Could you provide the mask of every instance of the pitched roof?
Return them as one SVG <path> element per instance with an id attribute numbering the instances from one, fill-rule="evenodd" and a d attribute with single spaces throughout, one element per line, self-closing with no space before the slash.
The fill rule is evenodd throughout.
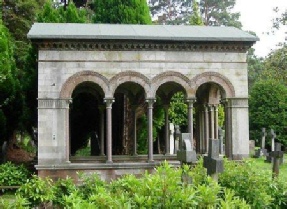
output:
<path id="1" fill-rule="evenodd" d="M 259 40 L 259 38 L 239 29 L 232 27 L 197 26 L 177 25 L 139 25 L 117 24 L 89 24 L 67 23 L 34 23 L 27 36 L 30 39 L 76 39 L 89 40 L 94 39 L 101 40 L 143 40 L 166 41 L 198 41 L 219 42 L 223 41 L 242 42 L 255 42 Z"/>

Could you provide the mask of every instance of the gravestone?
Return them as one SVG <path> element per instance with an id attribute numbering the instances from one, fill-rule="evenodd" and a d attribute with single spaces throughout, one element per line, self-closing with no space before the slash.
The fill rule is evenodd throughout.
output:
<path id="1" fill-rule="evenodd" d="M 97 131 L 93 131 L 91 134 L 91 155 L 94 156 L 99 155 L 100 153 L 100 143 L 98 135 L 96 132 Z"/>
<path id="2" fill-rule="evenodd" d="M 177 152 L 177 159 L 183 163 L 189 164 L 192 163 L 196 163 L 197 157 L 196 158 L 196 153 L 193 149 L 192 143 L 190 141 L 190 134 L 188 133 L 182 133 L 180 138 L 180 142 L 179 144 L 180 146 L 178 151 Z"/>
<path id="3" fill-rule="evenodd" d="M 278 177 L 279 173 L 279 167 L 281 159 L 283 159 L 283 155 L 284 155 L 283 151 L 281 151 L 281 143 L 275 143 L 275 150 L 269 153 L 271 154 L 269 155 L 272 159 L 273 164 L 272 169 L 272 178 Z"/>
<path id="4" fill-rule="evenodd" d="M 270 130 L 271 142 L 271 152 L 275 151 L 275 142 L 276 134 L 274 130 L 272 129 Z M 266 158 L 265 162 L 271 163 L 272 162 L 272 158 L 269 154 L 269 153 L 266 154 Z"/>
<path id="5" fill-rule="evenodd" d="M 255 140 L 249 140 L 249 150 L 250 156 L 254 156 L 255 154 Z"/>
<path id="6" fill-rule="evenodd" d="M 218 132 L 218 136 L 219 140 L 218 138 L 219 142 L 219 154 L 224 154 L 225 153 L 224 150 L 223 135 L 223 131 L 221 127 L 219 127 Z"/>
<path id="7" fill-rule="evenodd" d="M 170 149 L 168 153 L 170 154 L 174 154 L 175 152 L 174 153 L 175 148 L 174 147 L 175 143 L 174 136 L 174 127 L 173 123 L 170 123 L 169 128 L 170 126 L 170 138 L 169 136 L 170 140 Z"/>
<path id="8" fill-rule="evenodd" d="M 265 128 L 262 128 L 261 136 L 262 134 L 260 149 L 257 150 L 255 154 L 255 157 L 267 156 L 268 154 L 267 149 L 265 147 L 265 141 L 267 133 Z M 271 129 L 273 133 L 275 132 Z"/>
<path id="9" fill-rule="evenodd" d="M 209 139 L 209 145 L 208 156 L 204 156 L 204 160 L 203 165 L 207 170 L 207 174 L 211 176 L 215 181 L 218 181 L 218 173 L 224 172 L 223 171 L 223 160 L 220 156 L 219 158 L 219 140 L 213 139 Z"/>
<path id="10" fill-rule="evenodd" d="M 180 129 L 178 125 L 174 125 L 174 154 L 176 154 L 179 149 L 180 145 L 179 142 L 180 144 L 180 136 L 181 134 Z"/>
<path id="11" fill-rule="evenodd" d="M 4 142 L 1 148 L 0 161 L 0 163 L 6 163 L 7 161 L 7 141 L 4 141 Z"/>

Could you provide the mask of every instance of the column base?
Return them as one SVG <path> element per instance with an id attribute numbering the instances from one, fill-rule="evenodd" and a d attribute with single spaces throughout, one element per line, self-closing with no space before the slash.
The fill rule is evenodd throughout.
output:
<path id="1" fill-rule="evenodd" d="M 112 161 L 107 160 L 106 163 L 107 164 L 112 164 L 114 162 Z"/>

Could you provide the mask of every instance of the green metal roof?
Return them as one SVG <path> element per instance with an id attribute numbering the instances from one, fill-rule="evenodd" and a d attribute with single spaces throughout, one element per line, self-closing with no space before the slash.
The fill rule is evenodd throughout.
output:
<path id="1" fill-rule="evenodd" d="M 30 39 L 85 39 L 89 40 L 93 39 L 130 40 L 134 40 L 181 41 L 210 41 L 212 42 L 217 41 L 254 42 L 259 40 L 259 38 L 239 29 L 232 27 L 197 26 L 177 25 L 138 25 L 116 24 L 88 24 L 66 23 L 34 23 L 27 36 Z"/>

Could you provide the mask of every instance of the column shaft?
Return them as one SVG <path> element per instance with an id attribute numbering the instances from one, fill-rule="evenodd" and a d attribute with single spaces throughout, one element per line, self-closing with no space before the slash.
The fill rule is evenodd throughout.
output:
<path id="1" fill-rule="evenodd" d="M 112 163 L 112 103 L 115 101 L 112 99 L 105 99 L 106 105 L 106 136 L 107 144 L 106 142 L 107 150 L 107 159 L 106 163 Z"/>
<path id="2" fill-rule="evenodd" d="M 148 162 L 152 162 L 154 161 L 153 158 L 153 104 L 155 101 L 155 99 L 149 99 L 147 100 L 148 104 Z"/>
<path id="3" fill-rule="evenodd" d="M 205 131 L 204 129 L 205 133 L 204 135 L 205 137 L 205 150 L 206 154 L 208 152 L 209 142 L 209 118 L 208 109 L 208 105 L 205 105 L 204 107 L 205 111 L 204 109 L 204 114 L 205 122 L 204 120 L 205 126 Z"/>
<path id="4" fill-rule="evenodd" d="M 218 105 L 215 105 L 214 108 L 215 119 L 214 124 L 215 122 L 214 126 L 215 132 L 215 139 L 219 139 L 218 136 L 218 131 L 219 127 L 218 122 Z"/>
<path id="5" fill-rule="evenodd" d="M 170 154 L 170 140 L 169 136 L 170 138 L 169 129 L 169 120 L 168 111 L 169 105 L 165 105 L 164 107 L 165 115 L 165 154 Z"/>

